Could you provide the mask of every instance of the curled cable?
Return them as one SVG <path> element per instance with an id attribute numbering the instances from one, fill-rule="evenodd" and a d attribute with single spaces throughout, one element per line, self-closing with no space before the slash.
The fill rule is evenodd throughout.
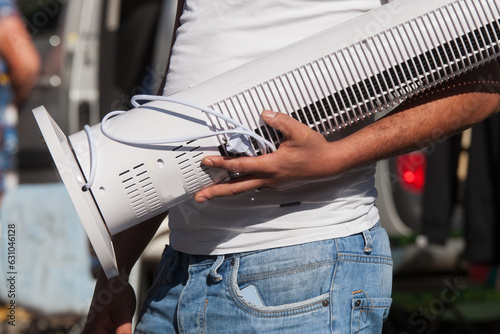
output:
<path id="1" fill-rule="evenodd" d="M 101 121 L 101 131 L 104 135 L 112 140 L 125 144 L 132 145 L 153 145 L 166 144 L 190 141 L 219 135 L 232 134 L 247 136 L 254 139 L 259 146 L 262 152 L 273 152 L 277 149 L 274 144 L 238 122 L 220 113 L 206 107 L 182 100 L 164 96 L 142 95 L 134 95 L 131 99 L 132 104 L 136 109 L 142 105 L 139 101 L 163 101 L 182 105 L 210 114 L 227 122 L 235 127 L 234 129 L 220 130 L 209 132 L 205 134 L 189 135 L 181 137 L 170 138 L 151 140 L 131 140 L 123 137 L 117 136 L 109 132 L 106 127 L 106 123 L 113 117 L 124 113 L 127 111 L 114 111 L 107 114 Z M 89 126 L 85 125 L 84 129 L 88 138 L 90 155 L 90 174 L 87 182 L 82 189 L 84 191 L 89 190 L 95 180 L 96 168 L 97 164 L 96 151 L 94 138 Z"/>
<path id="2" fill-rule="evenodd" d="M 90 126 L 86 125 L 85 124 L 84 129 L 84 130 L 87 136 L 89 146 L 90 162 L 91 162 L 90 167 L 90 172 L 89 177 L 87 182 L 82 188 L 83 192 L 89 190 L 93 183 L 95 179 L 96 170 L 97 162 L 97 152 L 94 137 L 91 131 L 91 130 Z"/>

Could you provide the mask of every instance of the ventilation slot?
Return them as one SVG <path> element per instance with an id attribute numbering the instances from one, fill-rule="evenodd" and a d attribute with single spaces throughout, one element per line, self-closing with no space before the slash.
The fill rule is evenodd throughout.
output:
<path id="1" fill-rule="evenodd" d="M 388 109 L 410 97 L 500 56 L 500 9 L 495 1 L 460 0 L 453 2 L 357 42 L 276 76 L 215 103 L 209 107 L 245 125 L 277 146 L 285 139 L 283 135 L 265 124 L 260 118 L 261 111 L 267 109 L 285 113 L 323 134 L 327 135 L 370 117 L 376 112 Z M 230 125 L 209 115 L 210 124 L 217 128 L 230 128 Z M 225 150 L 224 139 L 221 135 L 219 139 L 224 155 L 230 155 Z M 255 151 L 260 155 L 258 143 L 252 140 Z"/>
<path id="2" fill-rule="evenodd" d="M 148 172 L 144 164 L 140 164 L 119 174 L 126 193 L 129 199 L 137 218 L 141 218 L 151 212 L 158 211 L 161 207 L 161 203 L 153 184 L 148 174 Z"/>
<path id="3" fill-rule="evenodd" d="M 186 146 L 193 143 L 193 140 L 181 148 L 175 148 L 179 153 L 176 158 L 187 192 L 193 194 L 201 189 L 214 183 L 214 178 L 209 168 L 201 164 L 201 160 L 205 154 L 201 147 L 196 145 L 190 146 Z"/>

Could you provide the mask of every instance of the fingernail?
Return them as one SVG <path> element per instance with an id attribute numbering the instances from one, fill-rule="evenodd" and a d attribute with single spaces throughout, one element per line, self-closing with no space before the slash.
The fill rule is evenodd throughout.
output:
<path id="1" fill-rule="evenodd" d="M 271 119 L 275 117 L 277 114 L 276 112 L 268 110 L 264 110 L 262 113 L 262 117 L 265 118 Z"/>
<path id="2" fill-rule="evenodd" d="M 213 161 L 209 159 L 205 158 L 203 159 L 202 159 L 201 163 L 209 167 L 213 167 L 214 165 Z"/>

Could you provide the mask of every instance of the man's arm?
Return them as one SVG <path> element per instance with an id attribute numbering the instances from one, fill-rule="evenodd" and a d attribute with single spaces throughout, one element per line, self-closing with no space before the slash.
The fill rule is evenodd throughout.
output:
<path id="1" fill-rule="evenodd" d="M 113 238 L 113 243 L 117 260 L 119 272 L 118 276 L 108 280 L 102 270 L 99 273 L 92 301 L 87 318 L 85 329 L 85 333 L 100 334 L 116 333 L 119 334 L 132 334 L 131 322 L 136 308 L 135 294 L 128 281 L 128 277 L 133 266 L 155 234 L 165 217 L 165 213 L 117 234 Z"/>
<path id="2" fill-rule="evenodd" d="M 494 61 L 434 88 L 431 93 L 422 93 L 412 100 L 402 105 L 387 116 L 340 140 L 333 142 L 327 142 L 322 135 L 284 114 L 265 111 L 262 116 L 265 122 L 283 133 L 287 139 L 275 153 L 254 157 L 231 158 L 216 156 L 207 157 L 202 161 L 207 166 L 225 169 L 245 175 L 229 182 L 208 187 L 197 193 L 195 199 L 200 202 L 221 196 L 228 196 L 259 188 L 278 188 L 289 183 L 326 178 L 353 168 L 423 147 L 422 143 L 434 142 L 456 133 L 481 121 L 500 110 L 499 65 Z"/>

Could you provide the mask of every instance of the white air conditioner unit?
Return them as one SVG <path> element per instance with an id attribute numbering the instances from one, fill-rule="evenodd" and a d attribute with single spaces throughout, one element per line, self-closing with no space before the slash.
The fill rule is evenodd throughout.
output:
<path id="1" fill-rule="evenodd" d="M 409 97 L 498 57 L 500 53 L 500 0 L 401 0 L 392 2 L 349 21 L 303 40 L 167 98 L 155 97 L 153 101 L 126 112 L 111 113 L 102 123 L 74 134 L 67 139 L 42 106 L 33 111 L 46 142 L 104 269 L 109 277 L 116 275 L 117 271 L 111 236 L 151 217 L 186 199 L 203 187 L 225 180 L 230 176 L 224 171 L 207 168 L 199 164 L 203 156 L 233 152 L 260 154 L 273 149 L 284 137 L 264 123 L 259 116 L 264 109 L 286 113 L 326 136 L 350 125 L 370 118 L 373 113 L 387 109 Z M 138 95 L 136 102 L 150 98 Z"/>

